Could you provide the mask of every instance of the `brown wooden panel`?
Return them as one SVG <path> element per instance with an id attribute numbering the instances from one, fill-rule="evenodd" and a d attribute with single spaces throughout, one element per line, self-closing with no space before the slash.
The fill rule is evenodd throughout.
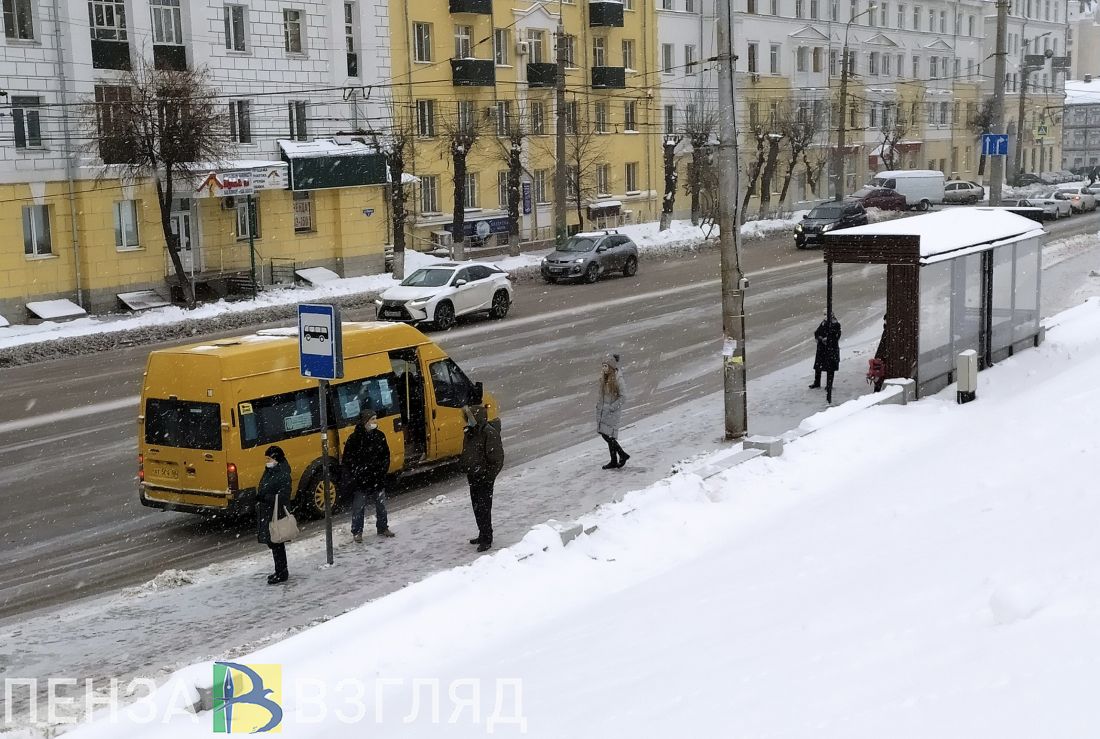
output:
<path id="1" fill-rule="evenodd" d="M 888 378 L 916 378 L 919 343 L 919 267 L 914 265 L 890 265 L 887 269 L 887 301 L 883 342 L 880 346 L 880 357 L 885 360 Z"/>
<path id="2" fill-rule="evenodd" d="M 825 261 L 837 263 L 900 264 L 918 265 L 920 257 L 920 237 L 911 235 L 868 235 L 830 236 L 826 235 L 823 252 Z"/>

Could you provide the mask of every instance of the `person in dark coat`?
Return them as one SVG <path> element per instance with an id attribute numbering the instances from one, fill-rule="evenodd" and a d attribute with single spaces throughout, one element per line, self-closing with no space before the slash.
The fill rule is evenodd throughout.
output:
<path id="1" fill-rule="evenodd" d="M 469 483 L 472 506 L 479 534 L 469 542 L 478 545 L 478 552 L 485 551 L 492 547 L 493 533 L 491 513 L 495 479 L 503 468 L 504 454 L 500 433 L 496 427 L 488 422 L 486 406 L 480 403 L 464 407 L 467 419 L 461 461 Z"/>
<path id="2" fill-rule="evenodd" d="M 610 461 L 602 469 L 614 469 L 623 467 L 630 456 L 623 449 L 617 439 L 619 428 L 621 424 L 621 411 L 626 397 L 626 386 L 619 366 L 620 358 L 619 354 L 609 354 L 603 360 L 598 392 L 596 412 L 597 420 L 597 431 L 609 447 Z"/>
<path id="3" fill-rule="evenodd" d="M 826 396 L 827 402 L 832 403 L 832 394 L 834 374 L 839 368 L 840 355 L 839 344 L 842 332 L 840 323 L 831 312 L 816 329 L 814 335 L 817 343 L 814 366 L 814 382 L 808 387 L 812 389 L 821 387 L 821 373 L 826 372 Z"/>
<path id="4" fill-rule="evenodd" d="M 257 488 L 256 513 L 258 542 L 269 546 L 272 552 L 276 571 L 268 577 L 268 584 L 277 584 L 287 581 L 289 577 L 285 543 L 271 543 L 269 525 L 275 515 L 277 502 L 279 509 L 279 517 L 284 516 L 283 509 L 290 507 L 291 497 L 291 469 L 283 450 L 277 446 L 270 446 L 265 452 L 266 459 L 265 468 Z"/>
<path id="5" fill-rule="evenodd" d="M 373 498 L 376 517 L 376 529 L 379 536 L 392 538 L 396 535 L 388 528 L 386 488 L 390 459 L 388 444 L 384 433 L 378 428 L 376 412 L 367 408 L 362 413 L 343 450 L 341 478 L 352 496 L 351 519 L 351 531 L 355 542 L 361 542 L 364 523 L 364 514 L 368 498 Z"/>

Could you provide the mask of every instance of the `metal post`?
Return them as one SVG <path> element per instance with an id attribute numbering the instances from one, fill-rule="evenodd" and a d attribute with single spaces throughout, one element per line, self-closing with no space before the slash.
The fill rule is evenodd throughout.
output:
<path id="1" fill-rule="evenodd" d="M 559 1 L 559 17 L 556 32 L 556 75 L 555 79 L 556 97 L 556 162 L 554 178 L 554 224 L 555 244 L 561 246 L 567 238 L 566 175 L 566 39 L 561 3 Z"/>
<path id="2" fill-rule="evenodd" d="M 731 0 L 719 0 L 718 25 L 719 91 L 719 212 L 721 275 L 722 319 L 725 344 L 723 348 L 724 382 L 725 436 L 731 440 L 742 439 L 747 433 L 747 411 L 745 349 L 744 278 L 740 265 L 740 226 L 736 111 L 736 90 L 735 57 L 733 49 Z"/>
<path id="3" fill-rule="evenodd" d="M 997 10 L 997 22 L 996 26 L 994 87 L 992 131 L 996 133 L 1005 133 L 1004 107 L 1006 62 L 1006 45 L 1008 14 L 1010 0 L 998 0 L 996 4 Z M 991 206 L 1000 206 L 1004 177 L 1005 157 L 993 155 L 990 168 L 989 202 Z M 1017 147 L 1020 139 L 1018 130 Z"/>
<path id="4" fill-rule="evenodd" d="M 827 272 L 827 316 L 833 315 L 833 263 L 831 260 L 826 262 Z"/>
<path id="5" fill-rule="evenodd" d="M 248 214 L 249 232 L 250 271 L 251 277 L 252 298 L 256 299 L 258 292 L 256 266 L 256 258 L 254 242 L 256 227 L 255 208 L 253 194 L 248 194 L 246 201 Z"/>
<path id="6" fill-rule="evenodd" d="M 326 546 L 327 562 L 330 566 L 334 561 L 333 549 L 332 506 L 330 492 L 331 488 L 330 483 L 328 436 L 327 392 L 329 382 L 323 379 L 319 381 L 320 422 L 322 439 L 322 473 L 324 496 L 324 509 L 326 532 Z"/>
<path id="7" fill-rule="evenodd" d="M 841 58 L 842 68 L 840 95 L 837 152 L 834 159 L 834 173 L 836 180 L 834 200 L 840 202 L 844 197 L 845 175 L 846 171 L 845 162 L 845 153 L 847 124 L 847 93 L 849 70 L 850 65 L 849 60 L 848 34 L 853 17 L 845 27 L 845 39 Z"/>
<path id="8" fill-rule="evenodd" d="M 1014 154 L 1014 162 L 1013 173 L 1014 177 L 1019 177 L 1022 172 L 1023 164 L 1023 155 L 1024 125 L 1026 102 L 1026 93 L 1030 68 L 1025 65 L 1020 66 L 1020 86 L 1018 100 L 1018 109 L 1016 147 Z M 1026 54 L 1026 41 L 1024 48 Z"/>

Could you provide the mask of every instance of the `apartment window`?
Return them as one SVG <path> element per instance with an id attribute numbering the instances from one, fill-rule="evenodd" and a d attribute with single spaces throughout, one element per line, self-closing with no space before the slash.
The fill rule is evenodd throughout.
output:
<path id="1" fill-rule="evenodd" d="M 567 134 L 575 134 L 577 131 L 577 123 L 578 119 L 577 112 L 577 103 L 575 100 L 567 102 L 564 111 L 564 122 Z"/>
<path id="2" fill-rule="evenodd" d="M 808 68 L 808 51 L 806 47 L 799 46 L 796 50 L 796 72 L 806 72 Z"/>
<path id="3" fill-rule="evenodd" d="M 687 127 L 691 130 L 698 130 L 696 113 L 697 109 L 696 104 L 690 103 L 685 106 L 684 117 Z"/>
<path id="4" fill-rule="evenodd" d="M 510 203 L 508 181 L 508 170 L 498 171 L 498 199 L 499 207 L 503 209 L 508 207 Z"/>
<path id="5" fill-rule="evenodd" d="M 695 0 L 684 0 L 684 8 L 685 12 L 690 13 L 695 13 Z M 1049 0 L 1048 1 L 1048 11 L 1049 9 Z M 1049 14 L 1048 17 L 1049 20 Z"/>
<path id="6" fill-rule="evenodd" d="M 881 2 L 879 9 L 881 24 L 884 27 L 889 27 L 890 18 L 889 11 L 889 4 L 885 2 Z"/>
<path id="7" fill-rule="evenodd" d="M 795 0 L 795 18 L 804 18 L 804 0 Z"/>
<path id="8" fill-rule="evenodd" d="M 473 31 L 471 26 L 465 25 L 456 25 L 454 28 L 454 46 L 456 59 L 465 59 L 473 57 L 472 50 L 472 41 Z"/>
<path id="9" fill-rule="evenodd" d="M 474 128 L 475 116 L 474 102 L 467 100 L 461 100 L 456 103 L 457 115 L 457 125 L 460 130 L 471 130 Z"/>
<path id="10" fill-rule="evenodd" d="M 288 53 L 299 54 L 303 53 L 303 11 L 295 9 L 283 9 L 283 16 L 284 44 L 284 51 Z"/>
<path id="11" fill-rule="evenodd" d="M 891 77 L 892 71 L 892 55 L 884 53 L 881 60 L 882 65 L 881 72 L 883 76 Z"/>
<path id="12" fill-rule="evenodd" d="M 906 10 L 906 6 L 899 4 L 897 8 L 896 26 L 900 30 L 904 30 L 905 26 Z"/>
<path id="13" fill-rule="evenodd" d="M 747 70 L 751 73 L 758 73 L 758 43 L 750 42 L 747 47 Z"/>
<path id="14" fill-rule="evenodd" d="M 756 0 L 747 0 L 747 13 L 752 14 L 756 14 L 757 12 Z"/>
<path id="15" fill-rule="evenodd" d="M 662 0 L 662 9 L 669 10 L 673 10 L 673 0 Z"/>
<path id="16" fill-rule="evenodd" d="M 878 21 L 877 17 L 879 8 L 875 4 L 869 7 L 867 14 L 867 24 L 873 27 L 878 25 Z"/>
<path id="17" fill-rule="evenodd" d="M 896 73 L 898 77 L 904 77 L 904 62 L 905 58 L 904 54 L 899 53 L 896 57 Z"/>
<path id="18" fill-rule="evenodd" d="M 913 7 L 913 23 L 912 21 L 913 30 L 917 31 L 921 30 L 921 22 L 922 10 L 921 6 L 918 5 Z"/>
<path id="19" fill-rule="evenodd" d="M 510 50 L 511 36 L 508 29 L 496 29 L 494 32 L 494 56 L 495 64 L 499 66 L 507 66 L 510 62 Z"/>
<path id="20" fill-rule="evenodd" d="M 694 75 L 696 72 L 697 59 L 696 54 L 696 47 L 693 45 L 686 45 L 684 48 L 684 66 L 688 75 Z"/>
<path id="21" fill-rule="evenodd" d="M 238 199 L 235 210 L 236 218 L 236 240 L 243 241 L 252 238 L 257 239 L 261 238 L 259 200 Z"/>
<path id="22" fill-rule="evenodd" d="M 293 140 L 303 141 L 307 140 L 308 133 L 307 114 L 307 101 L 289 101 L 288 106 L 289 129 L 290 133 L 289 138 Z"/>
<path id="23" fill-rule="evenodd" d="M 624 0 L 623 4 L 625 10 L 634 10 L 634 0 Z"/>
<path id="24" fill-rule="evenodd" d="M 953 60 L 953 75 L 954 79 L 960 79 L 960 65 L 961 61 L 958 57 Z"/>
<path id="25" fill-rule="evenodd" d="M 132 200 L 116 201 L 113 208 L 116 250 L 122 251 L 139 249 L 137 207 L 137 202 Z"/>
<path id="26" fill-rule="evenodd" d="M 780 61 L 781 47 L 777 44 L 771 44 L 770 49 L 770 56 L 769 60 L 770 72 L 772 74 L 780 74 Z"/>
<path id="27" fill-rule="evenodd" d="M 113 0 L 91 0 L 88 4 L 89 12 L 90 33 L 93 40 L 117 41 L 127 41 L 126 11 L 124 2 Z"/>
<path id="28" fill-rule="evenodd" d="M 947 14 L 945 10 L 941 10 L 939 13 L 939 23 L 940 33 L 947 33 Z"/>
<path id="29" fill-rule="evenodd" d="M 308 191 L 295 191 L 293 194 L 293 223 L 295 234 L 310 233 L 314 231 L 313 205 L 312 193 Z"/>
<path id="30" fill-rule="evenodd" d="M 975 15 L 969 15 L 967 21 L 967 36 L 975 36 Z"/>
<path id="31" fill-rule="evenodd" d="M 414 61 L 419 62 L 432 62 L 432 28 L 431 24 L 425 23 L 413 23 L 413 29 L 414 51 Z"/>
<path id="32" fill-rule="evenodd" d="M 939 123 L 942 127 L 948 125 L 949 121 L 949 105 L 946 101 L 939 104 Z"/>
<path id="33" fill-rule="evenodd" d="M 820 10 L 819 5 L 819 0 L 810 0 L 810 18 L 814 19 L 818 19 Z"/>
<path id="34" fill-rule="evenodd" d="M 593 60 L 592 62 L 593 66 L 602 67 L 607 66 L 607 60 L 606 37 L 601 36 L 593 37 Z"/>
<path id="35" fill-rule="evenodd" d="M 838 51 L 834 49 L 829 49 L 829 72 L 830 76 L 836 76 L 838 73 L 838 60 L 839 56 Z"/>
<path id="36" fill-rule="evenodd" d="M 547 170 L 542 169 L 534 171 L 532 183 L 533 195 L 536 203 L 549 203 L 547 195 Z"/>
<path id="37" fill-rule="evenodd" d="M 879 73 L 879 52 L 870 52 L 868 60 L 868 74 L 876 77 Z"/>
<path id="38" fill-rule="evenodd" d="M 22 207 L 22 215 L 25 256 L 44 256 L 52 253 L 48 205 L 32 205 Z"/>
<path id="39" fill-rule="evenodd" d="M 344 2 L 344 29 L 347 73 L 348 77 L 359 77 L 359 63 L 356 14 L 355 2 Z"/>
<path id="40" fill-rule="evenodd" d="M 627 69 L 635 69 L 635 43 L 633 39 L 624 39 L 622 42 L 622 58 L 623 66 Z"/>
<path id="41" fill-rule="evenodd" d="M 34 39 L 32 0 L 3 0 L 3 19 L 5 31 L 5 37 L 9 39 L 30 40 Z"/>
<path id="42" fill-rule="evenodd" d="M 627 101 L 624 105 L 624 131 L 637 131 L 636 118 L 636 101 Z"/>
<path id="43" fill-rule="evenodd" d="M 126 162 L 131 154 L 130 145 L 124 132 L 120 132 L 118 124 L 120 105 L 128 103 L 132 97 L 131 89 L 125 86 L 105 85 L 96 85 L 95 91 L 97 135 L 99 139 L 98 146 L 101 160 L 108 164 Z"/>
<path id="44" fill-rule="evenodd" d="M 854 21 L 856 18 L 859 12 L 858 0 L 850 0 L 849 17 L 849 21 Z"/>
<path id="45" fill-rule="evenodd" d="M 420 193 L 420 213 L 433 213 L 440 212 L 439 197 L 439 180 L 438 176 L 421 176 L 419 189 Z"/>
<path id="46" fill-rule="evenodd" d="M 41 97 L 16 96 L 11 98 L 11 115 L 13 119 L 14 129 L 15 147 L 19 149 L 34 148 L 39 148 L 43 146 L 40 118 Z"/>
<path id="47" fill-rule="evenodd" d="M 153 44 L 178 45 L 183 45 L 183 37 L 180 0 L 150 0 Z"/>
<path id="48" fill-rule="evenodd" d="M 955 101 L 952 106 L 951 119 L 952 124 L 956 124 L 960 122 L 960 116 L 961 104 L 959 101 Z"/>
<path id="49" fill-rule="evenodd" d="M 626 192 L 628 193 L 635 193 L 639 191 L 638 172 L 638 163 L 634 162 L 632 163 L 626 163 L 625 170 Z"/>
<path id="50" fill-rule="evenodd" d="M 610 164 L 599 164 L 596 168 L 596 187 L 598 195 L 607 195 L 611 193 L 610 182 Z"/>
<path id="51" fill-rule="evenodd" d="M 873 129 L 877 128 L 879 124 L 879 111 L 880 103 L 872 103 L 869 110 L 869 127 Z"/>
<path id="52" fill-rule="evenodd" d="M 231 140 L 239 144 L 252 144 L 250 114 L 250 104 L 248 100 L 237 100 L 229 102 L 229 117 Z"/>
<path id="53" fill-rule="evenodd" d="M 929 62 L 929 75 L 930 79 L 937 79 L 939 75 L 939 58 L 935 56 L 931 56 Z"/>
<path id="54" fill-rule="evenodd" d="M 608 103 L 604 102 L 597 102 L 595 105 L 595 129 L 596 133 L 608 133 Z"/>
<path id="55" fill-rule="evenodd" d="M 434 137 L 436 133 L 435 101 L 428 99 L 421 99 L 416 101 L 417 113 L 417 132 L 420 137 Z"/>
<path id="56" fill-rule="evenodd" d="M 467 173 L 465 177 L 464 198 L 464 208 L 469 209 L 475 209 L 480 207 L 479 188 L 479 179 L 477 173 Z"/>
<path id="57" fill-rule="evenodd" d="M 532 29 L 528 29 L 527 34 L 527 39 L 529 47 L 529 60 L 533 63 L 541 63 L 544 61 L 543 56 L 545 41 L 545 32 L 542 30 Z"/>
<path id="58" fill-rule="evenodd" d="M 567 35 L 564 40 L 565 50 L 563 55 L 565 58 L 565 63 L 567 67 L 574 68 L 576 67 L 575 60 L 575 44 L 576 38 L 571 35 Z"/>
<path id="59" fill-rule="evenodd" d="M 665 105 L 663 108 L 663 115 L 664 125 L 663 129 L 665 134 L 672 134 L 675 130 L 675 105 Z"/>
<path id="60" fill-rule="evenodd" d="M 935 29 L 935 19 L 936 13 L 934 9 L 930 8 L 928 11 L 928 19 L 927 30 L 932 33 Z"/>
<path id="61" fill-rule="evenodd" d="M 754 101 L 749 103 L 749 125 L 754 128 L 759 124 L 759 103 Z"/>
<path id="62" fill-rule="evenodd" d="M 545 134 L 545 110 L 544 103 L 540 101 L 531 101 L 529 105 L 530 111 L 530 132 L 534 135 L 541 135 Z"/>
<path id="63" fill-rule="evenodd" d="M 834 22 L 839 22 L 839 0 L 831 0 L 830 19 Z"/>
<path id="64" fill-rule="evenodd" d="M 912 79 L 920 79 L 920 60 L 919 56 L 914 55 L 912 58 Z"/>
<path id="65" fill-rule="evenodd" d="M 675 65 L 674 58 L 674 44 L 662 44 L 661 48 L 662 58 L 662 71 L 667 74 L 671 74 Z"/>
<path id="66" fill-rule="evenodd" d="M 496 128 L 498 136 L 508 136 L 510 130 L 512 118 L 511 101 L 497 101 L 495 107 Z"/>
<path id="67" fill-rule="evenodd" d="M 246 8 L 242 5 L 226 5 L 223 9 L 223 15 L 225 34 L 225 49 L 242 52 L 246 51 L 246 22 L 245 18 Z"/>
<path id="68" fill-rule="evenodd" d="M 854 129 L 859 126 L 859 118 L 860 116 L 858 104 L 852 103 L 849 108 L 849 127 Z"/>

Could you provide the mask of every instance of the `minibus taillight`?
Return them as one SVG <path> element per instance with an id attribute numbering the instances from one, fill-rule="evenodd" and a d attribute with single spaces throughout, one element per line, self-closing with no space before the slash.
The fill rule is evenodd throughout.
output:
<path id="1" fill-rule="evenodd" d="M 227 463 L 227 473 L 228 489 L 233 492 L 238 491 L 239 483 L 236 463 L 231 463 Z"/>
<path id="2" fill-rule="evenodd" d="M 138 474 L 139 482 L 144 482 L 143 454 L 138 454 L 138 461 L 139 465 Z"/>

